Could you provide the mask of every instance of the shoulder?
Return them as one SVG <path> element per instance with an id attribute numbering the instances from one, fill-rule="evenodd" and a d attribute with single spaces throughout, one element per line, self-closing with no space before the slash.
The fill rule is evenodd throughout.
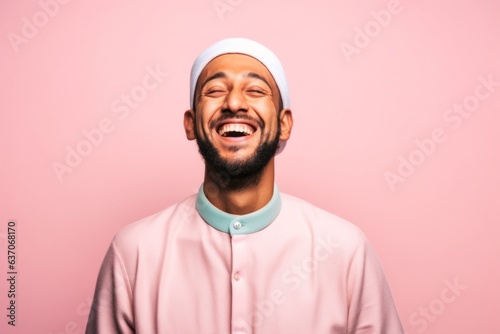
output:
<path id="1" fill-rule="evenodd" d="M 122 228 L 116 233 L 113 242 L 119 251 L 124 251 L 147 247 L 151 247 L 156 243 L 163 242 L 165 238 L 172 234 L 183 222 L 191 220 L 196 215 L 195 202 L 195 195 L 191 195 L 185 199 L 166 208 L 156 213 L 141 219 Z"/>
<path id="2" fill-rule="evenodd" d="M 294 215 L 298 218 L 302 218 L 317 225 L 324 226 L 332 226 L 338 228 L 344 229 L 353 233 L 359 233 L 360 231 L 359 227 L 345 219 L 336 215 L 335 214 L 318 207 L 311 203 L 297 197 L 287 194 L 281 194 L 282 202 L 282 209 L 285 214 L 290 215 Z"/>
<path id="3" fill-rule="evenodd" d="M 336 240 L 342 240 L 342 244 L 349 245 L 355 247 L 366 238 L 360 228 L 349 221 L 330 212 L 316 206 L 304 200 L 291 195 L 281 193 L 282 203 L 282 217 L 286 219 L 294 225 L 302 226 L 303 229 L 308 231 L 312 234 L 318 236 L 330 237 Z"/>

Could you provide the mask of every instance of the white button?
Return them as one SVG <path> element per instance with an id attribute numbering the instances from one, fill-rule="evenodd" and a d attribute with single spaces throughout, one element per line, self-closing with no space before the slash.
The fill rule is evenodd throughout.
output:
<path id="1" fill-rule="evenodd" d="M 234 275 L 234 279 L 237 281 L 239 281 L 240 277 L 240 275 L 241 274 L 237 273 Z"/>
<path id="2" fill-rule="evenodd" d="M 239 230 L 242 226 L 242 224 L 238 221 L 234 223 L 233 226 L 236 230 Z"/>

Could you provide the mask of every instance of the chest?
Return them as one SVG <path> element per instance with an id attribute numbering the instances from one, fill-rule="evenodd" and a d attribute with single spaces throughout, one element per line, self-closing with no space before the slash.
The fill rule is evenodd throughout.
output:
<path id="1" fill-rule="evenodd" d="M 338 253 L 336 244 L 331 239 L 314 236 L 289 236 L 285 238 L 276 236 L 237 235 L 225 238 L 178 238 L 161 254 L 151 254 L 139 260 L 148 262 L 148 270 L 137 274 L 134 290 L 134 300 L 139 304 L 149 303 L 159 332 L 167 333 L 336 333 L 334 328 L 345 329 L 347 302 L 347 267 Z M 160 275 L 155 284 L 147 284 L 149 275 Z"/>

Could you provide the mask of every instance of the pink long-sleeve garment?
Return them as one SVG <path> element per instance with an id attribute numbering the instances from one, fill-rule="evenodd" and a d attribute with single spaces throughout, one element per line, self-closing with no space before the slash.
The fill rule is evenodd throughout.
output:
<path id="1" fill-rule="evenodd" d="M 248 215 L 238 216 L 227 214 L 214 207 L 206 198 L 201 187 L 199 193 L 154 215 L 127 226 L 117 233 L 108 250 L 99 273 L 96 290 L 86 333 L 195 334 L 264 333 L 331 334 L 402 334 L 403 330 L 379 261 L 363 233 L 354 225 L 295 197 L 280 193 L 275 186 L 273 198 L 264 208 Z"/>

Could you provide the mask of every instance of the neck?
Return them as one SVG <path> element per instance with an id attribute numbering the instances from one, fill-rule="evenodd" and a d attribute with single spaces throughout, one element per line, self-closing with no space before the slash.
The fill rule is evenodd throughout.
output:
<path id="1" fill-rule="evenodd" d="M 265 206 L 271 199 L 273 195 L 274 185 L 274 158 L 272 158 L 262 172 L 262 175 L 254 182 L 242 188 L 227 186 L 230 181 L 230 176 L 215 172 L 206 167 L 203 188 L 206 197 L 214 206 L 223 211 L 231 214 L 242 215 L 250 213 L 258 210 Z"/>

